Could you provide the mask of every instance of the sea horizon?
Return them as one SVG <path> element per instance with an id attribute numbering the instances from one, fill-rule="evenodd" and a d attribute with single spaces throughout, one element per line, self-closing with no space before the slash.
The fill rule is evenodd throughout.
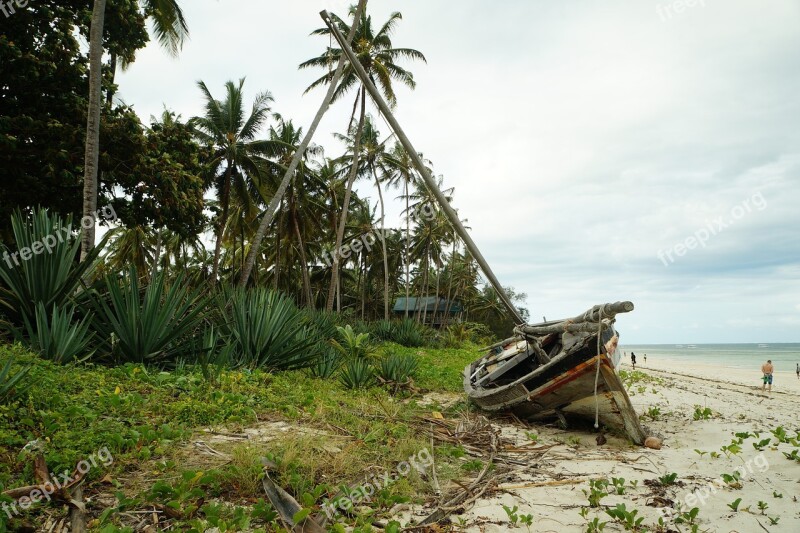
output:
<path id="1" fill-rule="evenodd" d="M 651 362 L 657 359 L 683 360 L 732 368 L 758 368 L 768 359 L 772 361 L 776 371 L 789 371 L 794 372 L 800 360 L 800 342 L 794 343 L 712 343 L 638 344 L 622 344 L 619 348 L 625 352 L 628 362 L 632 351 L 637 357 L 637 362 L 644 363 L 645 353 Z"/>

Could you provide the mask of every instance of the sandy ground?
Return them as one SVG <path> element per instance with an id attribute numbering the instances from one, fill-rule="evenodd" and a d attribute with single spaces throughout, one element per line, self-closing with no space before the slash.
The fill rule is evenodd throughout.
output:
<path id="1" fill-rule="evenodd" d="M 513 525 L 502 505 L 517 507 L 517 515 L 532 515 L 533 523 L 529 530 L 538 532 L 556 531 L 560 532 L 587 531 L 587 521 L 596 518 L 607 523 L 604 532 L 626 530 L 604 511 L 621 503 L 645 520 L 640 524 L 649 531 L 693 531 L 692 526 L 668 518 L 659 530 L 658 521 L 663 511 L 656 506 L 680 506 L 684 512 L 697 507 L 696 531 L 729 532 L 800 532 L 800 462 L 783 456 L 800 446 L 779 441 L 772 433 L 782 426 L 792 438 L 800 432 L 800 383 L 793 372 L 777 372 L 771 395 L 761 395 L 760 372 L 681 364 L 649 358 L 648 365 L 637 366 L 646 376 L 629 386 L 631 400 L 649 434 L 664 439 L 660 451 L 631 445 L 622 438 L 609 436 L 606 444 L 597 445 L 595 432 L 576 429 L 564 431 L 552 426 L 523 426 L 502 420 L 492 420 L 515 445 L 531 447 L 533 432 L 539 451 L 519 454 L 522 465 L 511 465 L 511 476 L 499 483 L 500 490 L 475 502 L 465 511 L 449 518 L 468 532 L 528 531 L 524 524 Z M 589 479 L 624 478 L 624 494 L 612 494 L 601 499 L 599 508 L 588 507 Z M 736 433 L 750 433 L 733 453 L 726 454 L 721 448 L 736 442 Z M 670 473 L 677 473 L 677 484 L 664 486 L 653 480 Z M 725 483 L 721 476 L 739 471 L 741 479 L 732 486 Z M 403 518 L 421 519 L 431 509 L 418 509 Z M 695 411 L 710 409 L 710 418 L 695 419 Z M 736 512 L 727 505 L 740 497 L 741 501 Z M 585 518 L 580 515 L 583 508 L 589 513 Z"/>

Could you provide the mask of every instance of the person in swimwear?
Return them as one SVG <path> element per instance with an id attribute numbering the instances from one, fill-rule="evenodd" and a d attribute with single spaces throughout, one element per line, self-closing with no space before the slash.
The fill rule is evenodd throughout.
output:
<path id="1" fill-rule="evenodd" d="M 763 376 L 762 392 L 764 392 L 768 384 L 768 392 L 771 393 L 771 387 L 773 382 L 773 378 L 774 368 L 770 359 L 764 364 L 762 365 L 761 369 Z"/>

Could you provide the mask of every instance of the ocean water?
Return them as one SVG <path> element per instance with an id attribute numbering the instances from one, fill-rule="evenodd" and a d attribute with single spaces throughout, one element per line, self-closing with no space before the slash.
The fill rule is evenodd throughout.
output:
<path id="1" fill-rule="evenodd" d="M 754 369 L 760 369 L 761 364 L 771 359 L 776 371 L 789 371 L 794 372 L 800 360 L 800 343 L 764 343 L 762 344 L 699 344 L 695 345 L 665 344 L 639 345 L 621 345 L 620 349 L 627 353 L 626 361 L 630 361 L 631 352 L 636 353 L 637 363 L 643 363 L 645 353 L 649 362 L 655 361 L 660 357 L 677 361 L 684 360 L 709 365 L 716 365 L 723 367 Z"/>

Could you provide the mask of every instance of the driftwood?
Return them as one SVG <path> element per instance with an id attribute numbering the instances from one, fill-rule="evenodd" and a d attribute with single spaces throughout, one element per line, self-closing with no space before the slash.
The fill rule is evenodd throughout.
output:
<path id="1" fill-rule="evenodd" d="M 82 482 L 80 483 L 71 490 L 70 509 L 70 533 L 85 533 L 86 527 L 85 506 L 83 500 Z"/>
<path id="2" fill-rule="evenodd" d="M 85 474 L 81 473 L 77 466 L 68 483 L 62 486 L 58 481 L 54 481 L 51 476 L 45 460 L 43 454 L 39 453 L 34 457 L 34 476 L 38 484 L 6 490 L 1 494 L 15 500 L 25 497 L 35 501 L 42 501 L 48 493 L 50 498 L 68 504 L 70 509 L 69 520 L 71 533 L 86 533 L 86 517 L 82 486 Z"/>
<path id="3" fill-rule="evenodd" d="M 302 508 L 294 498 L 283 489 L 275 484 L 269 476 L 268 467 L 265 467 L 265 475 L 262 481 L 262 485 L 267 496 L 270 502 L 279 514 L 284 522 L 290 526 L 295 533 L 325 533 L 325 529 L 323 528 L 310 516 L 306 518 L 299 524 L 295 524 L 294 517 Z"/>
<path id="4" fill-rule="evenodd" d="M 70 497 L 69 490 L 74 487 L 82 481 L 85 475 L 80 473 L 77 468 L 70 477 L 71 481 L 65 485 L 63 485 L 59 488 L 55 487 L 50 481 L 41 482 L 40 484 L 15 488 L 6 490 L 1 494 L 15 500 L 25 496 L 29 496 L 32 492 L 37 491 L 42 494 L 46 493 L 51 493 L 51 497 L 64 502 L 69 503 L 72 498 Z M 54 487 L 58 490 L 51 491 Z"/>

